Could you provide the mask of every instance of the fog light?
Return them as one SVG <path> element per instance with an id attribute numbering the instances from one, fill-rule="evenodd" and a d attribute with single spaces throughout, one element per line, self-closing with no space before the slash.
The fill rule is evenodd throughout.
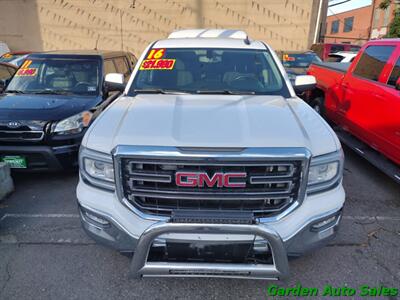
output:
<path id="1" fill-rule="evenodd" d="M 94 215 L 86 211 L 84 213 L 86 217 L 95 222 L 102 225 L 109 225 L 110 223 L 106 220 L 100 217 Z"/>
<path id="2" fill-rule="evenodd" d="M 311 228 L 312 231 L 320 231 L 320 230 L 330 226 L 331 225 L 333 225 L 336 221 L 338 217 L 339 216 L 335 215 L 321 221 L 312 225 Z"/>

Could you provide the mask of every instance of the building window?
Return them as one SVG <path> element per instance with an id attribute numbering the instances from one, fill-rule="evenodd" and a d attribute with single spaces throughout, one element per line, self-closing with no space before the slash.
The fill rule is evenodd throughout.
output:
<path id="1" fill-rule="evenodd" d="M 339 20 L 336 20 L 332 22 L 331 30 L 331 34 L 338 33 L 339 31 Z"/>
<path id="2" fill-rule="evenodd" d="M 378 27 L 379 17 L 380 19 L 380 14 L 381 10 L 379 8 L 375 8 L 374 17 L 373 24 L 373 28 L 377 28 Z"/>
<path id="3" fill-rule="evenodd" d="M 388 26 L 390 17 L 390 13 L 391 11 L 390 6 L 385 10 L 384 15 L 383 27 L 384 26 Z"/>
<path id="4" fill-rule="evenodd" d="M 353 25 L 354 17 L 349 17 L 344 19 L 344 27 L 343 32 L 351 32 L 353 28 Z"/>

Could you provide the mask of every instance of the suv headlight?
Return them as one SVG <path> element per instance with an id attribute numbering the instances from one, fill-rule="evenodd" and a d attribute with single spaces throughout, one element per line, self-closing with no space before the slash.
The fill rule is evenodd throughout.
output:
<path id="1" fill-rule="evenodd" d="M 111 155 L 91 150 L 81 146 L 79 156 L 79 160 L 80 172 L 82 179 L 90 185 L 102 188 L 109 190 L 114 190 L 114 170 L 113 163 Z"/>
<path id="2" fill-rule="evenodd" d="M 72 116 L 61 121 L 57 122 L 53 132 L 59 134 L 75 134 L 79 133 L 85 128 L 89 126 L 91 120 L 93 115 L 90 111 L 85 111 L 78 114 Z"/>
<path id="3" fill-rule="evenodd" d="M 311 158 L 311 163 L 309 168 L 307 193 L 309 194 L 324 191 L 336 187 L 340 182 L 342 178 L 344 158 L 342 148 L 339 151 L 325 155 Z"/>

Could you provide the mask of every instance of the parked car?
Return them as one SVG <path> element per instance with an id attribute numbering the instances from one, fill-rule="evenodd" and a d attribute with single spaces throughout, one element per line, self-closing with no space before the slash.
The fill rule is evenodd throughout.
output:
<path id="1" fill-rule="evenodd" d="M 14 74 L 18 68 L 14 65 L 8 63 L 0 62 L 0 88 L 2 87 L 4 88 L 8 81 Z"/>
<path id="2" fill-rule="evenodd" d="M 357 52 L 347 51 L 339 51 L 341 52 L 331 53 L 329 54 L 327 60 L 325 61 L 330 62 L 335 62 L 348 63 L 353 61 L 357 54 Z"/>
<path id="3" fill-rule="evenodd" d="M 18 52 L 8 52 L 4 54 L 0 57 L 0 62 L 6 62 L 14 65 L 20 67 L 28 55 L 33 52 L 27 51 L 20 51 Z"/>
<path id="4" fill-rule="evenodd" d="M 361 52 L 351 64 L 331 63 L 319 63 L 310 65 L 309 73 L 317 78 L 317 88 L 313 93 L 311 102 L 319 106 L 318 110 L 322 112 L 326 118 L 338 126 L 338 135 L 343 141 L 394 179 L 400 183 L 400 76 L 400 39 L 383 39 L 370 41 L 362 48 Z"/>
<path id="5" fill-rule="evenodd" d="M 102 114 L 85 134 L 79 155 L 80 173 L 77 195 L 83 227 L 89 235 L 99 242 L 121 251 L 134 253 L 131 268 L 131 276 L 190 276 L 281 279 L 288 276 L 288 256 L 298 256 L 331 240 L 337 230 L 345 197 L 342 185 L 343 153 L 336 135 L 326 122 L 302 100 L 298 98 L 273 50 L 263 42 L 249 39 L 244 31 L 208 29 L 174 31 L 167 39 L 159 40 L 149 45 L 142 54 L 123 95 Z M 298 92 L 315 87 L 315 77 L 300 74 L 296 79 L 294 87 Z"/>
<path id="6" fill-rule="evenodd" d="M 130 57 L 124 52 L 94 51 L 55 51 L 29 55 L 22 66 L 18 70 L 0 97 L 0 159 L 10 164 L 11 168 L 34 170 L 57 170 L 77 166 L 77 155 L 81 140 L 86 130 L 93 121 L 117 96 L 114 86 L 105 83 L 104 78 L 108 76 L 115 77 L 115 73 L 122 73 L 124 78 L 119 78 L 121 84 L 127 81 L 132 71 L 129 61 Z"/>
<path id="7" fill-rule="evenodd" d="M 334 53 L 342 51 L 349 51 L 356 52 L 360 50 L 361 46 L 349 44 L 326 43 L 316 43 L 318 44 L 313 44 L 310 49 L 316 53 L 323 61 L 326 61 L 331 53 Z"/>
<path id="8" fill-rule="evenodd" d="M 8 46 L 5 42 L 0 41 L 0 56 L 4 54 L 5 53 L 9 52 L 10 50 Z"/>
<path id="9" fill-rule="evenodd" d="M 292 84 L 294 84 L 297 75 L 306 75 L 309 65 L 313 62 L 321 62 L 321 59 L 312 51 L 282 51 L 278 53 L 278 57 L 279 56 Z"/>

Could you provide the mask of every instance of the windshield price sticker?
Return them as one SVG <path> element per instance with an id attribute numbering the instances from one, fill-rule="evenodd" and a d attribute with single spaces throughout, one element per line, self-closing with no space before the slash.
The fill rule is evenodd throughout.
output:
<path id="1" fill-rule="evenodd" d="M 295 61 L 295 57 L 291 57 L 287 54 L 283 55 L 283 60 L 286 61 Z"/>
<path id="2" fill-rule="evenodd" d="M 21 65 L 20 69 L 16 72 L 15 76 L 36 76 L 37 72 L 37 68 L 29 68 L 32 62 L 32 60 L 27 60 Z"/>
<path id="3" fill-rule="evenodd" d="M 140 70 L 172 70 L 174 66 L 175 62 L 175 59 L 163 59 L 163 57 L 165 53 L 165 49 L 163 48 L 161 49 L 151 49 L 148 54 L 147 57 L 142 63 L 140 67 Z"/>
<path id="4" fill-rule="evenodd" d="M 15 75 L 16 76 L 36 76 L 37 72 L 37 68 L 27 68 L 25 69 L 19 69 Z"/>
<path id="5" fill-rule="evenodd" d="M 164 56 L 165 52 L 165 49 L 152 49 L 149 53 L 146 59 L 148 60 L 151 59 L 160 59 Z"/>
<path id="6" fill-rule="evenodd" d="M 175 62 L 175 59 L 148 59 L 143 61 L 140 67 L 140 70 L 172 70 L 174 66 Z"/>
<path id="7" fill-rule="evenodd" d="M 33 60 L 25 60 L 23 64 L 21 65 L 20 69 L 26 69 L 31 65 L 32 61 Z"/>

